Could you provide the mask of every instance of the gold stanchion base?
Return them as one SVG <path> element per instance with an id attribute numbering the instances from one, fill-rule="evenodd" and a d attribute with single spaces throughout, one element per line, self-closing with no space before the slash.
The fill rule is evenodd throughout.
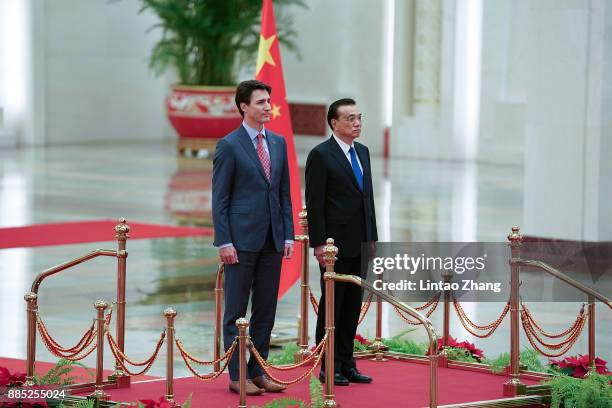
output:
<path id="1" fill-rule="evenodd" d="M 118 373 L 116 372 L 108 377 L 108 381 L 114 382 L 116 384 L 116 388 L 129 388 L 131 384 L 131 377 L 126 375 L 123 373 Z"/>
<path id="2" fill-rule="evenodd" d="M 332 399 L 327 399 L 326 399 L 323 404 L 323 407 L 326 408 L 340 407 L 340 405 L 336 403 L 337 402 Z M 327 398 L 327 396 L 325 397 Z M 331 397 L 333 398 L 333 396 Z"/>
<path id="3" fill-rule="evenodd" d="M 521 383 L 519 379 L 511 379 L 503 385 L 503 395 L 509 397 L 513 397 L 523 395 L 525 395 L 527 391 L 527 386 Z"/>
<path id="4" fill-rule="evenodd" d="M 383 362 L 385 362 L 389 360 L 385 358 L 385 354 L 383 351 L 379 351 L 374 353 L 374 358 L 371 358 L 370 361 Z"/>
<path id="5" fill-rule="evenodd" d="M 101 401 L 105 401 L 109 400 L 109 395 L 105 393 L 102 389 L 97 389 L 91 394 L 87 396 L 87 399 L 92 400 Z"/>
<path id="6" fill-rule="evenodd" d="M 173 395 L 166 395 L 166 399 L 172 408 L 179 408 L 182 406 L 174 401 Z"/>
<path id="7" fill-rule="evenodd" d="M 303 348 L 295 353 L 294 356 L 294 363 L 296 364 L 300 363 L 312 355 L 312 352 L 306 348 Z M 313 358 L 312 364 L 307 364 L 305 365 L 310 365 L 314 364 L 314 360 Z"/>
<path id="8" fill-rule="evenodd" d="M 388 351 L 388 347 L 382 342 L 382 339 L 375 339 L 375 340 L 369 347 L 374 356 L 375 357 L 370 360 L 379 362 L 388 361 L 385 357 L 385 352 Z"/>

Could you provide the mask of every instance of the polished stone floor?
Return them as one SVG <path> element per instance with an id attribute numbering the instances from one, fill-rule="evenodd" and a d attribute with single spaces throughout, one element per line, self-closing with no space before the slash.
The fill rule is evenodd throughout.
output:
<path id="1" fill-rule="evenodd" d="M 28 225 L 38 223 L 125 217 L 129 221 L 179 225 L 210 225 L 210 191 L 211 163 L 204 160 L 177 158 L 173 142 L 146 143 L 98 144 L 57 146 L 43 149 L 0 150 L 0 227 Z M 401 159 L 389 160 L 387 176 L 382 158 L 373 158 L 373 167 L 379 234 L 381 241 L 443 242 L 448 241 L 504 241 L 512 225 L 520 225 L 523 218 L 523 173 L 520 167 Z M 217 258 L 210 238 L 168 238 L 128 241 L 127 318 L 127 355 L 139 361 L 150 355 L 164 325 L 163 310 L 170 306 L 177 310 L 177 335 L 193 355 L 205 359 L 212 358 L 213 308 L 213 289 Z M 116 266 L 111 258 L 94 260 L 47 279 L 40 290 L 40 313 L 52 335 L 64 345 L 73 345 L 90 324 L 95 312 L 92 305 L 96 299 L 114 300 Z M 25 305 L 23 299 L 35 275 L 45 269 L 98 248 L 115 248 L 115 242 L 0 250 L 0 356 L 25 358 Z M 547 330 L 560 332 L 572 323 L 580 307 L 579 303 L 536 303 L 530 308 Z M 479 340 L 468 334 L 454 317 L 451 321 L 451 334 L 458 339 L 474 341 L 491 358 L 509 349 L 509 331 L 507 320 L 490 339 Z M 279 304 L 276 331 L 281 337 L 294 336 L 299 305 L 299 290 L 295 285 Z M 612 312 L 597 305 L 597 354 L 608 361 L 612 356 Z M 477 323 L 488 324 L 502 311 L 503 304 L 485 303 L 465 306 Z M 390 336 L 410 329 L 385 306 L 383 317 L 383 335 Z M 366 337 L 374 337 L 374 314 L 372 310 L 358 331 Z M 586 331 L 570 353 L 587 353 Z M 37 350 L 39 359 L 52 362 L 52 357 L 39 341 Z M 311 283 L 319 294 L 318 270 L 311 264 Z M 161 358 L 149 373 L 164 375 L 164 362 Z M 419 340 L 426 339 L 422 329 L 417 328 L 406 336 Z M 176 358 L 176 375 L 187 375 L 185 365 Z M 441 314 L 439 309 L 432 317 L 435 327 L 441 331 Z M 112 364 L 107 348 L 105 361 L 108 369 Z M 299 161 L 304 164 L 307 152 L 300 152 Z M 314 316 L 310 316 L 310 334 L 314 329 Z M 93 356 L 85 364 L 93 365 Z"/>

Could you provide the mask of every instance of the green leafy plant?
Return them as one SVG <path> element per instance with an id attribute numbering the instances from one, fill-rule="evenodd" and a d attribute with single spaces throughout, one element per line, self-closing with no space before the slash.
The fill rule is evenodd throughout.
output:
<path id="1" fill-rule="evenodd" d="M 397 352 L 401 353 L 419 355 L 425 355 L 428 349 L 428 345 L 425 343 L 418 343 L 412 340 L 403 339 L 399 338 L 405 333 L 395 336 L 390 339 L 383 339 L 383 344 L 388 347 L 389 351 Z"/>
<path id="2" fill-rule="evenodd" d="M 302 400 L 296 398 L 288 397 L 281 397 L 283 398 L 278 398 L 271 401 L 267 403 L 263 406 L 254 406 L 251 408 L 292 408 L 296 407 L 303 408 L 310 408 L 310 405 Z"/>
<path id="3" fill-rule="evenodd" d="M 541 372 L 546 372 L 546 368 L 540 359 L 539 354 L 535 349 L 525 349 L 520 352 L 519 358 L 520 364 L 525 366 L 528 371 Z M 484 359 L 483 363 L 488 365 L 494 373 L 502 373 L 510 363 L 510 357 L 509 353 L 503 353 L 494 359 Z"/>
<path id="4" fill-rule="evenodd" d="M 262 4 L 261 0 L 141 0 L 142 5 L 141 12 L 147 10 L 158 15 L 160 22 L 149 29 L 162 29 L 162 37 L 153 48 L 148 65 L 156 74 L 160 74 L 170 68 L 174 68 L 182 85 L 235 85 L 238 68 L 244 64 L 254 64 L 260 36 L 260 17 Z M 306 6 L 303 0 L 275 0 L 277 36 L 282 44 L 289 50 L 295 50 L 293 39 L 297 33 L 291 27 L 291 18 L 282 12 L 286 5 Z"/>
<path id="5" fill-rule="evenodd" d="M 311 375 L 309 381 L 309 387 L 311 402 L 311 408 L 322 408 L 324 405 L 324 400 L 322 394 L 322 390 L 323 390 L 321 382 L 313 375 Z"/>
<path id="6" fill-rule="evenodd" d="M 425 355 L 428 348 L 428 344 L 424 343 L 419 344 L 412 340 L 405 339 L 401 338 L 415 329 L 410 329 L 405 331 L 404 331 L 389 339 L 383 339 L 382 341 L 385 346 L 387 346 L 389 351 L 390 351 L 408 354 Z M 354 351 L 369 351 L 372 341 L 368 340 L 361 335 L 357 334 L 354 341 Z"/>
<path id="7" fill-rule="evenodd" d="M 447 356 L 449 360 L 478 363 L 479 362 L 467 349 L 454 347 L 447 347 L 446 350 Z"/>
<path id="8" fill-rule="evenodd" d="M 559 375 L 545 383 L 551 386 L 551 408 L 558 408 L 562 407 L 569 408 L 608 408 L 612 407 L 612 387 L 609 383 L 610 380 L 608 376 L 591 372 L 583 379 L 576 378 L 564 375 Z"/>
<path id="9" fill-rule="evenodd" d="M 313 375 L 311 375 L 309 381 L 310 403 L 304 401 L 299 399 L 288 397 L 284 397 L 275 399 L 262 406 L 253 406 L 250 408 L 293 408 L 297 407 L 302 408 L 323 408 L 322 386 L 319 380 Z"/>
<path id="10" fill-rule="evenodd" d="M 34 382 L 39 385 L 51 385 L 59 387 L 63 387 L 71 385 L 79 378 L 78 376 L 70 375 L 74 368 L 78 366 L 79 367 L 84 368 L 90 379 L 93 379 L 93 371 L 89 369 L 84 365 L 78 362 L 68 360 L 64 359 L 60 359 L 55 366 L 42 376 L 36 375 L 34 377 Z"/>
<path id="11" fill-rule="evenodd" d="M 95 400 L 91 400 L 87 399 L 85 400 L 79 401 L 73 405 L 70 405 L 71 408 L 95 408 Z M 57 407 L 60 408 L 68 408 L 68 406 L 63 403 L 62 403 Z"/>
<path id="12" fill-rule="evenodd" d="M 300 347 L 295 343 L 291 342 L 283 345 L 281 352 L 272 354 L 268 358 L 268 363 L 275 365 L 292 364 L 294 361 L 294 354 L 300 350 Z"/>

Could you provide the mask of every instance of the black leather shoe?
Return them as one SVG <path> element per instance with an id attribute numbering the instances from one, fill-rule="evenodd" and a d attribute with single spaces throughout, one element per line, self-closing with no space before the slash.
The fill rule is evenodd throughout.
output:
<path id="1" fill-rule="evenodd" d="M 349 382 L 358 383 L 370 383 L 372 382 L 372 378 L 359 372 L 356 368 L 349 368 L 348 370 L 344 370 L 342 374 Z"/>
<path id="2" fill-rule="evenodd" d="M 347 386 L 349 385 L 349 381 L 345 376 L 340 373 L 335 373 L 334 376 L 334 385 L 341 386 Z M 325 372 L 321 370 L 319 377 L 319 379 L 321 383 L 325 383 Z"/>

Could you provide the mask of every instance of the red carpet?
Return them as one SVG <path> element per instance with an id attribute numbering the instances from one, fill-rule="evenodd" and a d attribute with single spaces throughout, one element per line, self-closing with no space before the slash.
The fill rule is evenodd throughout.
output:
<path id="1" fill-rule="evenodd" d="M 32 225 L 23 227 L 0 228 L 0 249 L 6 248 L 48 246 L 95 242 L 110 241 L 115 240 L 114 226 L 119 223 L 115 220 L 100 220 L 96 221 L 86 221 Z M 127 222 L 131 229 L 130 234 L 130 239 L 144 239 L 170 237 L 203 236 L 212 236 L 214 231 L 210 228 L 181 227 L 132 222 Z"/>
<path id="2" fill-rule="evenodd" d="M 0 357 L 0 367 L 5 367 L 12 373 L 26 373 L 26 360 Z M 77 382 L 91 382 L 95 380 L 88 373 L 88 369 L 92 375 L 95 375 L 95 368 L 86 369 L 78 366 L 75 366 L 72 371 L 72 375 L 77 376 L 78 378 Z M 37 361 L 35 367 L 36 374 L 43 375 L 56 365 L 55 363 L 43 362 Z M 132 378 L 132 381 L 139 381 L 155 379 L 160 377 L 148 376 L 144 375 Z M 104 374 L 105 378 L 113 372 L 109 370 L 104 370 Z"/>
<path id="3" fill-rule="evenodd" d="M 404 407 L 428 407 L 428 365 L 401 361 L 391 361 L 379 363 L 359 359 L 358 365 L 360 370 L 374 378 L 373 384 L 352 384 L 347 387 L 335 387 L 336 400 L 343 408 Z M 502 392 L 502 384 L 508 379 L 504 376 L 449 368 L 440 368 L 438 372 L 439 378 L 439 405 L 504 398 Z M 220 378 L 212 382 L 204 382 L 192 377 L 175 380 L 174 386 L 176 400 L 181 403 L 192 393 L 192 408 L 215 408 L 236 407 L 238 403 L 238 395 L 228 393 L 228 374 L 223 374 Z M 165 394 L 165 380 L 148 382 L 133 383 L 130 389 L 107 390 L 113 401 L 128 402 L 140 399 L 158 399 Z M 255 405 L 260 406 L 273 399 L 283 396 L 297 397 L 309 401 L 308 380 L 290 387 L 284 394 L 267 394 L 255 397 L 247 397 L 248 407 Z M 278 375 L 282 378 L 296 378 L 302 371 L 296 370 L 288 375 Z M 537 384 L 535 381 L 522 380 L 528 385 Z"/>

